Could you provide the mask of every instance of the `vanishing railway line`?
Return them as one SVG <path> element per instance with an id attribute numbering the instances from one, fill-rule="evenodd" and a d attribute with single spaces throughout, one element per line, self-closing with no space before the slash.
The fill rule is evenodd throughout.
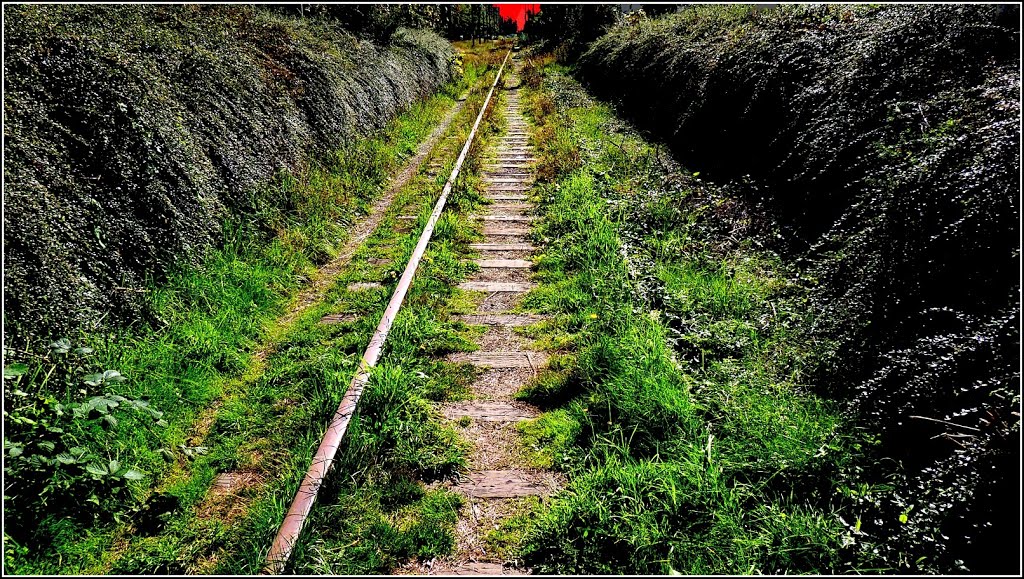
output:
<path id="1" fill-rule="evenodd" d="M 533 44 L 518 60 L 508 38 L 480 41 L 476 7 L 363 7 L 356 12 L 268 7 L 5 7 L 5 38 L 4 339 L 4 574 L 268 574 L 337 575 L 1013 573 L 1021 562 L 1001 545 L 1019 534 L 1020 404 L 1019 11 L 1006 6 L 668 6 L 645 11 L 554 5 L 545 7 L 518 38 Z"/>
<path id="2" fill-rule="evenodd" d="M 516 423 L 540 415 L 537 409 L 512 398 L 546 363 L 546 354 L 529 350 L 512 328 L 540 321 L 540 316 L 515 314 L 510 311 L 525 293 L 535 286 L 530 281 L 531 256 L 537 249 L 529 242 L 533 205 L 526 200 L 533 181 L 531 167 L 535 160 L 519 98 L 516 75 L 511 69 L 518 65 L 510 50 L 498 71 L 462 150 L 361 360 L 350 385 L 334 415 L 266 558 L 264 573 L 283 572 L 330 469 L 374 367 L 380 357 L 388 335 L 475 137 L 499 84 L 503 84 L 503 104 L 508 129 L 489 153 L 483 166 L 484 198 L 490 202 L 479 216 L 485 241 L 469 245 L 482 256 L 476 262 L 480 269 L 470 280 L 459 285 L 460 289 L 485 294 L 475 313 L 458 317 L 465 324 L 486 326 L 477 351 L 449 356 L 450 362 L 467 362 L 481 369 L 472 389 L 473 400 L 439 404 L 437 410 L 471 442 L 468 474 L 444 485 L 467 498 L 457 525 L 457 544 L 454 556 L 429 568 L 409 566 L 401 571 L 453 574 L 501 574 L 515 571 L 482 545 L 483 521 L 493 522 L 509 512 L 510 503 L 523 497 L 548 495 L 560 486 L 559 477 L 552 472 L 518 465 L 509 447 L 516 444 Z"/>

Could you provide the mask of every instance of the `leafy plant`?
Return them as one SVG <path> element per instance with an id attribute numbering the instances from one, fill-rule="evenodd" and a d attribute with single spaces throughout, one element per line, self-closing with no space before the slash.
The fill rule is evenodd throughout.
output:
<path id="1" fill-rule="evenodd" d="M 5 484 L 4 495 L 7 506 L 5 520 L 12 538 L 29 542 L 45 525 L 37 526 L 39 521 L 65 519 L 74 521 L 121 516 L 128 501 L 111 499 L 129 499 L 132 484 L 144 480 L 147 473 L 121 462 L 112 441 L 122 420 L 142 418 L 149 426 L 166 427 L 162 413 L 144 399 L 133 399 L 111 392 L 88 396 L 90 389 L 116 386 L 127 380 L 117 370 L 109 370 L 81 375 L 91 349 L 87 347 L 73 348 L 69 340 L 63 339 L 51 343 L 48 355 L 38 358 L 38 363 L 14 362 L 4 367 L 5 434 L 3 447 Z M 86 397 L 80 401 L 60 401 L 51 393 L 62 390 Z"/>

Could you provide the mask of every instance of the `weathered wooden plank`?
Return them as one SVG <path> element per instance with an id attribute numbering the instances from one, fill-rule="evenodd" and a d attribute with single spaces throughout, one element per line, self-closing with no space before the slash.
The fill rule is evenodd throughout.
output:
<path id="1" fill-rule="evenodd" d="M 520 163 L 510 162 L 505 162 L 500 164 L 485 164 L 483 168 L 485 174 L 531 174 L 531 163 L 525 162 Z"/>
<path id="2" fill-rule="evenodd" d="M 503 211 L 516 210 L 523 211 L 534 208 L 533 203 L 492 203 L 486 207 L 492 210 L 499 210 Z"/>
<path id="3" fill-rule="evenodd" d="M 467 480 L 459 483 L 455 489 L 471 497 L 482 498 L 508 498 L 528 496 L 545 496 L 550 494 L 555 490 L 554 485 L 545 477 L 523 471 L 509 470 L 492 470 L 469 473 Z"/>
<path id="4" fill-rule="evenodd" d="M 529 184 L 534 180 L 531 174 L 512 175 L 502 174 L 500 175 L 485 175 L 484 178 L 485 183 L 502 183 Z"/>
<path id="5" fill-rule="evenodd" d="M 469 248 L 480 251 L 535 251 L 535 246 L 529 243 L 475 243 L 469 245 Z"/>
<path id="6" fill-rule="evenodd" d="M 533 217 L 522 215 L 485 215 L 480 217 L 483 221 L 500 222 L 505 222 L 528 223 L 533 222 Z"/>
<path id="7" fill-rule="evenodd" d="M 336 324 L 354 321 L 359 319 L 359 315 L 352 313 L 339 313 L 335 314 L 329 314 L 322 317 L 319 323 L 324 324 Z"/>
<path id="8" fill-rule="evenodd" d="M 518 268 L 520 269 L 532 267 L 532 262 L 528 260 L 516 259 L 481 259 L 474 262 L 482 268 Z"/>
<path id="9" fill-rule="evenodd" d="M 516 225 L 494 224 L 485 224 L 482 228 L 482 232 L 485 236 L 488 235 L 526 235 L 531 233 L 532 229 L 528 226 Z"/>
<path id="10" fill-rule="evenodd" d="M 449 356 L 449 360 L 456 362 L 468 362 L 474 365 L 493 368 L 539 368 L 547 362 L 548 356 L 545 352 L 521 351 L 478 351 L 466 353 L 457 353 Z"/>
<path id="11" fill-rule="evenodd" d="M 490 184 L 485 187 L 485 193 L 495 193 L 499 194 L 506 193 L 521 193 L 532 189 L 532 185 L 528 184 L 514 184 L 503 183 L 499 184 Z"/>
<path id="12" fill-rule="evenodd" d="M 535 287 L 535 284 L 518 282 L 464 282 L 458 285 L 460 289 L 471 291 L 478 291 L 491 293 L 498 292 L 525 292 Z"/>
<path id="13" fill-rule="evenodd" d="M 545 316 L 534 315 L 530 314 L 472 314 L 466 315 L 456 316 L 456 319 L 470 325 L 505 326 L 523 326 L 532 324 L 546 319 Z"/>
<path id="14" fill-rule="evenodd" d="M 524 201 L 528 199 L 528 196 L 523 194 L 509 193 L 495 193 L 487 196 L 488 199 L 496 201 L 509 201 L 522 200 Z"/>
<path id="15" fill-rule="evenodd" d="M 265 478 L 256 472 L 244 471 L 231 471 L 218 474 L 214 479 L 211 485 L 211 490 L 213 494 L 234 494 L 243 489 L 262 483 Z"/>
<path id="16" fill-rule="evenodd" d="M 527 167 L 532 164 L 529 159 L 513 158 L 505 158 L 501 159 L 497 159 L 485 160 L 483 164 L 485 168 L 492 167 L 503 167 L 520 168 Z"/>
<path id="17" fill-rule="evenodd" d="M 509 177 L 513 176 L 520 177 L 524 177 L 528 178 L 533 177 L 533 172 L 531 168 L 525 165 L 517 167 L 513 166 L 491 167 L 485 167 L 481 174 L 486 178 L 499 177 Z"/>
<path id="18" fill-rule="evenodd" d="M 511 568 L 505 568 L 501 563 L 489 562 L 465 562 L 456 567 L 441 572 L 441 574 L 456 576 L 486 576 L 509 575 L 524 575 L 522 571 Z"/>
<path id="19" fill-rule="evenodd" d="M 538 411 L 520 403 L 485 401 L 468 401 L 445 404 L 441 408 L 442 415 L 450 419 L 455 420 L 467 416 L 475 420 L 487 422 L 516 422 L 535 418 L 539 415 Z"/>

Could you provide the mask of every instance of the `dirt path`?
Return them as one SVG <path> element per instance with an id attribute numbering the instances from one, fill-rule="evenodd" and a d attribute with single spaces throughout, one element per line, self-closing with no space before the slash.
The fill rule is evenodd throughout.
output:
<path id="1" fill-rule="evenodd" d="M 554 472 L 529 467 L 524 457 L 516 423 L 538 417 L 540 410 L 514 399 L 514 395 L 543 368 L 548 357 L 542 352 L 528 350 L 526 340 L 514 332 L 512 328 L 539 321 L 542 317 L 510 313 L 525 292 L 533 287 L 530 258 L 535 250 L 529 239 L 534 206 L 525 199 L 534 179 L 532 172 L 532 147 L 528 141 L 527 124 L 520 111 L 518 79 L 514 73 L 507 76 L 504 105 L 508 128 L 484 163 L 485 197 L 494 203 L 482 208 L 479 216 L 486 241 L 472 247 L 481 253 L 480 270 L 460 288 L 486 293 L 474 314 L 460 317 L 467 323 L 487 326 L 478 343 L 479 351 L 451 356 L 450 361 L 470 362 L 483 370 L 473 385 L 473 400 L 438 405 L 441 412 L 472 445 L 467 476 L 451 487 L 466 498 L 456 527 L 457 541 L 455 553 L 444 560 L 413 563 L 399 573 L 450 575 L 493 575 L 526 573 L 487 548 L 486 534 L 498 528 L 501 520 L 521 510 L 526 497 L 549 495 L 562 483 Z"/>
<path id="2" fill-rule="evenodd" d="M 310 306 L 322 300 L 326 291 L 334 282 L 336 277 L 349 262 L 356 251 L 377 227 L 392 203 L 396 194 L 408 184 L 445 132 L 466 101 L 463 97 L 455 105 L 433 131 L 421 144 L 402 170 L 391 179 L 388 191 L 374 204 L 366 218 L 351 227 L 351 235 L 336 257 L 319 269 L 308 285 L 295 298 L 290 305 L 287 313 L 278 320 L 278 326 L 286 326 L 295 320 Z M 272 351 L 270 345 L 265 345 L 257 355 L 263 360 Z"/>

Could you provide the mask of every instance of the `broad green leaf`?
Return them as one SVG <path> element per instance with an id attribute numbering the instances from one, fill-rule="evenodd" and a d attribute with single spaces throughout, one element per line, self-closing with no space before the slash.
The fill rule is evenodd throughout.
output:
<path id="1" fill-rule="evenodd" d="M 109 473 L 104 465 L 95 462 L 89 463 L 86 467 L 86 471 L 91 474 L 98 476 L 107 476 Z"/>
<path id="2" fill-rule="evenodd" d="M 50 346 L 51 351 L 58 354 L 65 354 L 69 352 L 71 347 L 70 341 L 66 337 L 51 343 Z"/>
<path id="3" fill-rule="evenodd" d="M 42 449 L 48 451 L 46 452 L 51 452 L 55 450 L 55 444 L 49 441 L 39 442 L 38 446 Z"/>
<path id="4" fill-rule="evenodd" d="M 13 445 L 9 447 L 9 457 L 16 457 L 22 455 L 24 450 L 23 446 L 19 445 Z"/>
<path id="5" fill-rule="evenodd" d="M 118 461 L 116 460 L 110 460 L 108 467 L 108 472 L 113 473 L 119 470 L 120 469 L 120 465 Z"/>
<path id="6" fill-rule="evenodd" d="M 63 464 L 73 464 L 77 462 L 76 458 L 66 453 L 62 453 L 55 456 L 57 461 Z"/>
<path id="7" fill-rule="evenodd" d="M 4 379 L 13 378 L 24 374 L 28 371 L 29 367 L 26 363 L 14 363 L 9 365 L 4 368 Z"/>
<path id="8" fill-rule="evenodd" d="M 145 477 L 144 473 L 134 469 L 130 469 L 121 476 L 126 479 L 136 481 L 141 480 Z"/>
<path id="9" fill-rule="evenodd" d="M 86 347 L 78 347 L 80 348 L 76 348 L 73 352 L 77 355 L 86 355 L 91 353 L 94 351 L 92 348 Z"/>

